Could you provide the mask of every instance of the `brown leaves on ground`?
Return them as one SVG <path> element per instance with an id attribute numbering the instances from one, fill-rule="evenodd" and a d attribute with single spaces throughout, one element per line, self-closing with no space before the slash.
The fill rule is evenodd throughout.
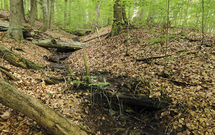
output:
<path id="1" fill-rule="evenodd" d="M 171 106 L 162 110 L 156 117 L 162 123 L 166 123 L 168 132 L 184 127 L 187 128 L 181 134 L 188 134 L 192 132 L 195 134 L 215 134 L 215 129 L 214 122 L 215 116 L 214 105 L 215 101 L 214 97 L 215 91 L 215 56 L 214 35 L 210 34 L 205 35 L 204 45 L 201 45 L 201 33 L 193 32 L 184 33 L 185 36 L 180 36 L 180 30 L 170 29 L 169 31 L 171 35 L 167 47 L 167 66 L 165 72 L 167 76 L 162 76 L 163 67 L 165 61 L 165 57 L 148 59 L 141 61 L 135 61 L 138 59 L 150 58 L 158 56 L 165 56 L 165 37 L 161 35 L 160 27 L 151 29 L 143 29 L 131 30 L 129 34 L 130 39 L 125 31 L 119 35 L 102 41 L 102 45 L 98 42 L 94 43 L 90 46 L 81 50 L 74 52 L 67 61 L 71 66 L 73 71 L 78 74 L 85 70 L 82 51 L 86 54 L 90 71 L 93 75 L 98 75 L 101 73 L 106 73 L 105 75 L 110 78 L 116 78 L 121 81 L 125 78 L 135 78 L 135 80 L 145 80 L 151 83 L 150 97 L 155 98 L 161 96 L 161 88 L 163 88 L 166 95 L 173 100 Z M 62 93 L 63 89 L 72 85 L 67 81 L 54 85 L 45 85 L 44 78 L 47 76 L 59 78 L 67 78 L 69 77 L 47 69 L 38 70 L 24 69 L 10 65 L 7 61 L 3 60 L 0 65 L 11 70 L 14 76 L 20 80 L 11 82 L 18 89 L 39 99 L 44 103 L 57 110 L 65 116 L 78 124 L 82 124 L 85 115 L 81 103 L 86 100 L 81 96 L 82 92 L 79 93 L 75 92 Z M 43 134 L 35 122 L 26 117 L 21 114 L 17 114 L 2 105 L 0 107 L 0 125 L 2 134 L 27 134 L 32 133 Z M 26 52 L 12 50 L 23 57 L 43 66 L 51 64 L 43 58 L 44 55 L 49 56 L 52 54 L 47 50 L 37 46 L 29 42 L 23 43 L 17 43 L 10 39 L 3 38 L 3 41 L 0 41 L 1 45 L 9 49 L 13 47 L 22 49 Z M 57 33 L 54 37 L 66 38 L 64 40 L 71 40 L 72 36 L 68 38 L 61 34 Z M 144 93 L 144 89 L 137 88 L 136 92 L 140 93 Z M 128 40 L 128 52 L 129 56 L 126 55 L 126 46 Z M 84 109 L 86 113 L 90 108 L 86 107 Z M 42 25 L 36 22 L 36 26 Z M 29 127 L 35 127 L 34 131 Z M 54 35 L 51 31 L 47 33 Z M 59 29 L 54 30 L 59 32 Z M 128 81 L 126 83 L 132 83 Z"/>
<path id="2" fill-rule="evenodd" d="M 159 118 L 169 118 L 165 122 L 171 125 L 167 127 L 169 131 L 173 131 L 173 129 L 182 128 L 182 126 L 186 126 L 187 128 L 186 132 L 201 133 L 215 134 L 215 128 L 214 124 L 215 112 L 213 108 L 215 104 L 214 93 L 215 95 L 215 51 L 214 40 L 215 38 L 213 34 L 205 34 L 204 45 L 201 45 L 201 33 L 193 32 L 186 33 L 186 36 L 180 36 L 180 30 L 172 29 L 169 30 L 170 34 L 167 49 L 167 64 L 165 72 L 169 76 L 163 77 L 162 75 L 165 59 L 165 57 L 161 58 L 151 59 L 144 61 L 135 61 L 138 59 L 148 58 L 165 55 L 165 46 L 160 42 L 166 38 L 162 38 L 160 28 L 153 28 L 155 29 L 133 30 L 129 33 L 130 38 L 128 48 L 129 57 L 126 54 L 127 34 L 126 32 L 114 37 L 102 41 L 102 45 L 98 42 L 90 46 L 79 51 L 74 52 L 70 57 L 68 62 L 77 73 L 81 70 L 84 70 L 82 51 L 84 51 L 87 57 L 90 72 L 98 75 L 105 72 L 109 74 L 107 76 L 116 78 L 119 77 L 126 77 L 139 79 L 150 80 L 152 85 L 151 96 L 159 97 L 162 94 L 156 94 L 161 92 L 161 87 L 163 87 L 166 95 L 173 99 L 173 105 L 165 110 L 169 113 Z M 168 116 L 173 114 L 174 111 L 174 117 Z M 180 117 L 176 116 L 180 114 Z"/>

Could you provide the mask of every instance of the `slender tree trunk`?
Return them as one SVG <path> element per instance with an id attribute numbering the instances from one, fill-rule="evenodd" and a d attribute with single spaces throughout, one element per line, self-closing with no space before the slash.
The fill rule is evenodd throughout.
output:
<path id="1" fill-rule="evenodd" d="M 25 13 L 24 9 L 23 0 L 21 0 L 22 4 L 20 5 L 22 6 L 21 9 L 21 14 L 22 14 L 21 18 L 22 22 L 25 22 L 26 24 L 27 20 L 25 18 Z"/>
<path id="2" fill-rule="evenodd" d="M 40 9 L 40 13 L 38 15 L 38 19 L 43 20 L 41 19 L 43 16 L 43 4 L 42 6 L 43 0 L 39 0 Z"/>
<path id="3" fill-rule="evenodd" d="M 68 11 L 69 11 L 68 18 L 67 19 L 67 23 L 70 24 L 71 24 L 71 18 L 72 14 L 71 16 L 72 12 L 71 14 L 72 10 L 71 11 L 72 4 L 72 0 L 69 0 L 69 6 L 67 7 L 70 7 Z"/>
<path id="4" fill-rule="evenodd" d="M 122 17 L 124 21 L 125 25 L 129 24 L 128 23 L 128 20 L 126 14 L 125 1 L 123 1 L 122 4 Z"/>
<path id="5" fill-rule="evenodd" d="M 48 28 L 48 24 L 49 23 L 48 19 L 49 21 L 48 17 L 49 19 L 48 13 L 48 9 L 47 0 L 43 0 L 42 3 L 43 19 L 43 24 L 40 30 L 43 32 L 45 32 Z"/>
<path id="6" fill-rule="evenodd" d="M 122 7 L 121 9 L 122 5 L 121 0 L 116 0 L 114 4 L 114 17 L 111 31 L 109 36 L 107 37 L 111 37 L 117 35 L 118 35 L 122 28 L 122 24 L 121 26 L 123 18 L 122 15 Z"/>
<path id="7" fill-rule="evenodd" d="M 47 0 L 47 11 L 48 9 L 47 13 L 48 11 L 48 15 L 49 17 L 50 9 L 50 0 Z"/>
<path id="8" fill-rule="evenodd" d="M 64 24 L 66 27 L 67 23 L 67 2 L 68 4 L 67 0 L 65 0 L 65 4 L 64 15 Z"/>
<path id="9" fill-rule="evenodd" d="M 19 41 L 23 39 L 23 35 L 21 25 L 22 24 L 21 19 L 23 14 L 21 13 L 23 12 L 19 12 L 22 10 L 22 6 L 23 2 L 22 0 L 10 0 L 10 20 L 8 32 L 8 37 L 14 38 L 14 39 Z"/>
<path id="10" fill-rule="evenodd" d="M 95 13 L 95 19 L 93 19 L 92 31 L 95 32 L 96 30 L 97 25 L 98 27 L 98 20 L 100 16 L 100 12 L 99 12 L 101 4 L 101 2 L 100 0 L 97 4 L 96 2 Z"/>
<path id="11" fill-rule="evenodd" d="M 51 0 L 50 3 L 50 7 L 51 5 L 50 10 L 49 23 L 49 29 L 52 29 L 52 19 L 54 6 L 54 0 Z"/>
<path id="12" fill-rule="evenodd" d="M 31 3 L 30 8 L 31 6 L 30 11 L 30 25 L 33 26 L 34 26 L 34 22 L 36 18 L 37 6 L 37 0 L 31 0 Z"/>

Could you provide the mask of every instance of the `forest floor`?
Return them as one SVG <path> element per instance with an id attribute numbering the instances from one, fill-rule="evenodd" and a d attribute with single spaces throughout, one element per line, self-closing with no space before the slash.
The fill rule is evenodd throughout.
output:
<path id="1" fill-rule="evenodd" d="M 165 51 L 166 47 L 164 43 L 165 39 L 160 35 L 164 35 L 161 27 L 145 27 L 137 29 L 130 29 L 129 34 L 129 38 L 126 30 L 124 30 L 117 36 L 106 39 L 103 36 L 101 44 L 97 38 L 89 42 L 92 44 L 86 48 L 74 52 L 64 61 L 60 65 L 70 65 L 78 81 L 81 77 L 81 73 L 85 72 L 85 68 L 83 60 L 83 52 L 85 53 L 90 72 L 92 76 L 97 76 L 102 81 L 106 80 L 115 91 L 122 91 L 121 86 L 132 84 L 133 79 L 140 82 L 134 86 L 138 89 L 134 89 L 127 87 L 126 91 L 130 93 L 148 93 L 150 98 L 158 98 L 164 94 L 173 101 L 169 107 L 158 110 L 151 110 L 145 111 L 141 108 L 137 113 L 134 109 L 129 114 L 129 109 L 124 111 L 130 115 L 135 112 L 134 117 L 126 118 L 116 114 L 112 115 L 98 104 L 95 103 L 92 109 L 90 86 L 83 91 L 79 89 L 80 86 L 68 81 L 69 74 L 66 69 L 62 70 L 46 68 L 41 70 L 25 69 L 11 65 L 2 58 L 0 66 L 10 69 L 15 77 L 19 79 L 18 81 L 7 80 L 15 87 L 25 93 L 33 96 L 49 106 L 53 108 L 75 123 L 81 125 L 97 134 L 109 135 L 116 134 L 136 134 L 144 133 L 153 134 L 159 134 L 159 132 L 152 132 L 158 130 L 162 131 L 161 135 L 165 132 L 172 132 L 177 129 L 182 134 L 215 134 L 215 114 L 214 105 L 215 101 L 214 97 L 215 91 L 215 38 L 213 34 L 205 34 L 203 45 L 200 32 L 188 30 L 186 32 L 176 28 L 170 28 L 169 32 L 171 35 L 167 47 L 167 60 L 165 70 L 165 77 L 163 73 L 165 62 Z M 32 134 L 39 135 L 46 134 L 44 129 L 40 128 L 37 123 L 29 118 L 0 104 L 0 130 L 2 135 L 11 134 Z M 52 65 L 53 64 L 45 59 L 44 56 L 48 57 L 52 55 L 52 51 L 38 46 L 26 40 L 24 43 L 18 43 L 11 39 L 4 37 L 0 44 L 4 47 L 9 49 L 12 47 L 20 48 L 26 52 L 12 50 L 16 53 L 42 66 Z M 48 34 L 65 41 L 72 41 L 75 36 L 67 33 L 56 27 L 53 27 L 53 31 L 47 31 Z M 63 82 L 53 85 L 47 85 L 44 81 L 46 77 L 66 78 Z M 96 33 L 79 38 L 85 40 L 97 35 Z M 100 35 L 111 30 L 109 26 L 100 31 Z M 144 86 L 144 89 L 138 88 L 140 84 L 148 82 L 151 86 Z M 41 23 L 36 21 L 36 28 L 40 27 Z M 6 12 L 0 11 L 0 13 L 9 16 Z M 152 131 L 146 131 L 146 127 L 152 129 Z M 8 22 L 0 17 L 3 22 Z M 113 114 L 118 111 L 112 110 Z"/>

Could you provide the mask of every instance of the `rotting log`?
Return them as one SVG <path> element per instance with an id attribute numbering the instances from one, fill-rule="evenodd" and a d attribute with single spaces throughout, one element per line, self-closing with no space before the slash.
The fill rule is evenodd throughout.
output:
<path id="1" fill-rule="evenodd" d="M 9 23 L 0 22 L 0 31 L 7 31 L 9 27 Z"/>
<path id="2" fill-rule="evenodd" d="M 23 93 L 6 82 L 2 79 L 0 79 L 0 103 L 1 103 L 21 113 L 22 113 L 36 121 L 40 126 L 46 129 L 49 134 L 56 135 L 86 135 L 88 134 L 84 131 L 78 126 L 72 123 L 67 119 L 53 109 L 42 103 L 33 97 L 29 95 L 27 95 Z"/>
<path id="3" fill-rule="evenodd" d="M 13 52 L 8 49 L 4 48 L 5 47 L 0 46 L 0 54 L 1 58 L 5 59 L 6 60 L 11 64 L 15 66 L 16 66 L 28 69 L 40 69 L 43 67 L 39 65 L 38 65 L 33 62 L 26 59 Z"/>
<path id="4" fill-rule="evenodd" d="M 47 48 L 56 48 L 62 50 L 76 50 L 84 48 L 88 46 L 90 44 L 78 42 L 71 42 L 61 41 L 57 41 L 53 39 L 46 39 L 44 40 L 37 40 L 39 41 L 33 40 L 32 42 L 39 46 Z"/>
<path id="5" fill-rule="evenodd" d="M 31 28 L 27 26 L 23 26 L 22 29 L 23 34 L 24 38 L 30 37 L 34 37 L 35 33 L 35 32 L 36 31 Z M 0 23 L 0 31 L 7 31 L 9 27 L 9 23 L 1 22 Z"/>

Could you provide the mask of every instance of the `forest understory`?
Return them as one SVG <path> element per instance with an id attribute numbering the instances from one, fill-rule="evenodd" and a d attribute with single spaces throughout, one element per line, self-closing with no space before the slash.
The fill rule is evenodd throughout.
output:
<path id="1" fill-rule="evenodd" d="M 16 48 L 20 49 L 12 49 L 13 52 L 44 67 L 42 70 L 25 69 L 11 65 L 6 60 L 1 59 L 0 66 L 10 70 L 8 71 L 19 80 L 14 81 L 3 74 L 4 79 L 21 91 L 34 97 L 62 114 L 67 118 L 95 134 L 112 135 L 122 134 L 126 135 L 139 134 L 144 134 L 148 135 L 157 134 L 163 135 L 168 133 L 189 134 L 215 134 L 215 103 L 214 95 L 215 93 L 215 35 L 205 33 L 203 43 L 201 32 L 194 30 L 175 28 L 173 27 L 169 29 L 169 40 L 166 48 L 163 32 L 163 28 L 159 26 L 154 27 L 147 25 L 141 28 L 129 29 L 129 36 L 126 29 L 122 31 L 119 35 L 106 39 L 102 37 L 102 43 L 97 38 L 89 41 L 90 45 L 88 47 L 72 52 L 59 52 L 54 49 L 46 49 L 38 46 L 29 41 L 19 43 L 5 37 L 0 41 L 1 45 L 7 49 Z M 35 135 L 45 135 L 46 131 L 35 122 L 26 116 L 0 104 L 0 130 L 2 135 L 12 134 Z M 102 102 L 100 97 L 104 92 L 105 89 L 106 94 L 121 96 L 120 94 L 125 93 L 138 98 L 142 94 L 146 95 L 153 100 L 160 100 L 163 98 L 171 99 L 166 108 L 156 108 L 130 104 L 120 99 L 114 101 L 111 108 L 107 98 L 103 95 Z M 90 73 L 90 76 L 95 76 L 91 80 L 96 84 L 109 82 L 106 89 L 96 86 L 86 86 L 83 82 L 87 80 L 83 56 L 83 52 L 85 53 Z M 54 26 L 53 31 L 46 32 L 56 38 L 66 41 L 72 41 L 76 36 L 67 33 Z M 57 78 L 59 82 L 53 85 L 48 84 L 47 78 Z M 80 42 L 98 35 L 95 33 L 79 38 Z M 101 35 L 110 31 L 110 26 L 100 29 Z M 67 69 L 68 65 L 72 68 L 74 75 L 70 74 Z M 53 62 L 48 61 L 47 59 L 55 56 L 57 60 Z M 165 57 L 165 49 L 167 49 L 167 59 L 164 73 Z M 58 59 L 68 55 L 69 57 L 63 61 Z M 40 27 L 41 23 L 37 21 L 35 27 Z M 1 18 L 1 22 L 7 22 Z M 0 34 L 6 33 L 2 31 Z"/>

